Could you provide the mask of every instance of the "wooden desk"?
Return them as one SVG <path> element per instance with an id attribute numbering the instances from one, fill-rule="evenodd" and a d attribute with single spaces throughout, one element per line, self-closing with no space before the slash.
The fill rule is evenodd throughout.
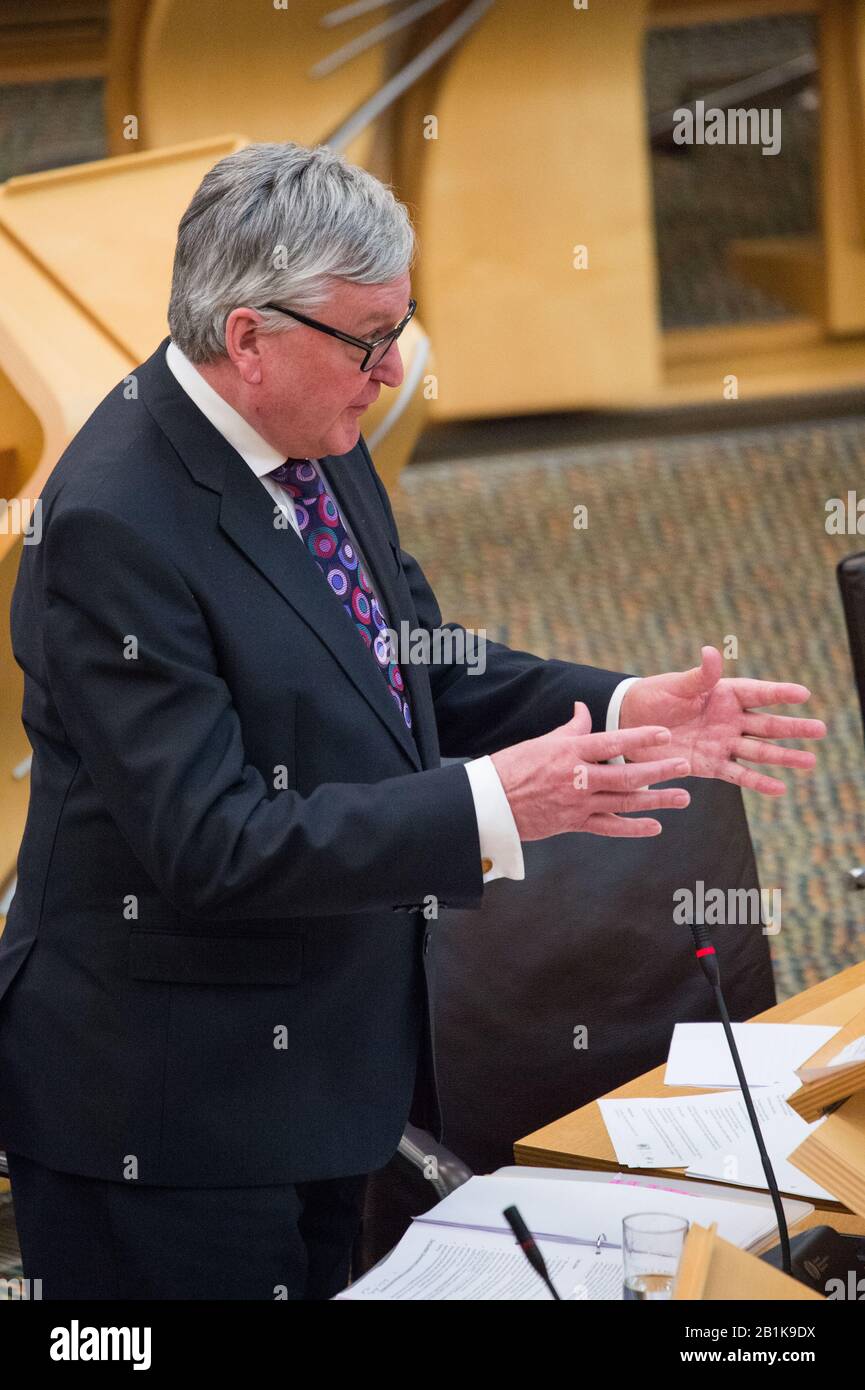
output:
<path id="1" fill-rule="evenodd" d="M 574 1168 L 673 1177 L 685 1175 L 685 1168 L 621 1169 L 597 1102 L 593 1101 L 517 1141 L 514 1147 L 515 1163 L 533 1166 Z M 864 961 L 755 1016 L 751 1021 L 842 1024 L 859 1009 L 865 1007 L 865 965 Z M 667 1087 L 664 1083 L 665 1063 L 610 1092 L 604 1098 L 668 1097 L 712 1093 L 715 1088 Z M 826 1222 L 844 1233 L 865 1234 L 865 1221 L 839 1203 L 809 1198 L 816 1208 L 813 1214 L 791 1228 L 797 1231 Z M 735 1189 L 736 1184 L 723 1184 Z"/>

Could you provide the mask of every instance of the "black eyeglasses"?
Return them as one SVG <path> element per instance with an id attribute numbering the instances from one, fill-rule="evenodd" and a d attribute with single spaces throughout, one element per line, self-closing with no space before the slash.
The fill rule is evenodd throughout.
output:
<path id="1" fill-rule="evenodd" d="M 393 343 L 400 335 L 414 314 L 416 307 L 416 300 L 410 299 L 407 313 L 401 321 L 383 337 L 372 341 L 365 341 L 329 326 L 298 312 L 289 310 L 273 303 L 268 303 L 264 307 L 287 315 L 310 327 L 365 350 L 365 355 L 360 367 L 361 371 L 368 372 L 381 362 Z"/>

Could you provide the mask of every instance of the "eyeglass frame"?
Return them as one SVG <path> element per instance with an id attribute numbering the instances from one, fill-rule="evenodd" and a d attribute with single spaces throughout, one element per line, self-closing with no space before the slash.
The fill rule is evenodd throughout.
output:
<path id="1" fill-rule="evenodd" d="M 370 341 L 357 338 L 298 312 L 289 310 L 273 303 L 265 304 L 264 308 L 276 311 L 294 318 L 304 324 L 357 347 L 365 349 L 365 356 L 360 366 L 362 373 L 373 369 L 367 365 L 375 349 L 388 340 L 389 345 L 376 365 L 383 361 L 390 347 L 399 337 L 413 316 L 417 306 L 416 300 L 410 298 L 408 311 L 404 318 L 392 329 L 380 338 Z"/>

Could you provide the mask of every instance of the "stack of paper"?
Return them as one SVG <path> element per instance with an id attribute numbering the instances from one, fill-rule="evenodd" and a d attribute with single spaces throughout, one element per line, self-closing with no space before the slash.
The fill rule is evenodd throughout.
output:
<path id="1" fill-rule="evenodd" d="M 551 1278 L 562 1299 L 619 1300 L 623 1297 L 622 1222 L 626 1215 L 648 1210 L 670 1213 L 704 1225 L 716 1221 L 719 1234 L 740 1248 L 759 1253 L 777 1241 L 774 1212 L 768 1199 L 757 1194 L 736 1194 L 702 1184 L 626 1178 L 617 1174 L 509 1167 L 494 1175 L 474 1177 L 416 1220 L 394 1251 L 382 1262 L 339 1295 L 337 1299 L 402 1300 L 549 1300 L 549 1291 L 527 1261 L 502 1213 L 508 1207 L 516 1204 L 544 1257 Z M 789 1224 L 814 1210 L 803 1203 L 784 1203 Z"/>
<path id="2" fill-rule="evenodd" d="M 749 1087 L 789 1084 L 789 1092 L 800 1085 L 796 1070 L 821 1047 L 841 1030 L 836 1026 L 823 1025 L 756 1023 L 732 1023 L 732 1030 Z M 665 1075 L 665 1084 L 672 1086 L 724 1087 L 739 1088 L 739 1082 L 722 1023 L 676 1023 L 674 1030 Z"/>
<path id="3" fill-rule="evenodd" d="M 801 1087 L 789 1097 L 790 1104 L 805 1120 L 812 1121 L 865 1088 L 865 1010 L 861 1010 L 842 1027 L 834 1038 L 817 1050 L 797 1072 Z"/>
<path id="4" fill-rule="evenodd" d="M 851 1066 L 855 1063 L 865 1061 L 865 1036 L 861 1036 L 854 1039 L 833 1058 L 829 1065 L 833 1069 L 840 1066 Z"/>
<path id="5" fill-rule="evenodd" d="M 599 1107 L 620 1163 L 635 1168 L 683 1167 L 689 1175 L 715 1178 L 730 1183 L 764 1190 L 768 1187 L 722 1024 L 676 1024 L 665 1076 L 667 1085 L 719 1087 L 713 1094 L 663 1098 L 599 1100 Z M 732 1024 L 766 1148 L 781 1192 L 834 1201 L 833 1194 L 788 1162 L 789 1155 L 824 1122 L 824 1116 L 808 1124 L 786 1101 L 800 1084 L 795 1069 L 840 1031 L 834 1026 L 772 1024 Z"/>

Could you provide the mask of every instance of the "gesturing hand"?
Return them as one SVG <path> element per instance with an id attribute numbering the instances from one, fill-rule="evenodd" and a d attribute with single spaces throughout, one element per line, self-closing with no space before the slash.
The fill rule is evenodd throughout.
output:
<path id="1" fill-rule="evenodd" d="M 648 789 L 646 785 L 689 773 L 689 760 L 680 756 L 659 758 L 660 751 L 667 753 L 671 735 L 665 727 L 637 728 L 610 733 L 591 733 L 591 717 L 585 704 L 576 703 L 573 719 L 547 734 L 500 750 L 490 755 L 508 799 L 521 841 L 531 841 L 570 831 L 583 831 L 604 836 L 641 837 L 661 833 L 661 824 L 653 818 L 624 819 L 619 813 L 688 806 L 690 795 L 684 788 Z M 633 755 L 643 750 L 647 757 L 639 763 L 604 766 L 605 760 L 622 754 Z"/>
<path id="2" fill-rule="evenodd" d="M 772 796 L 782 795 L 787 791 L 784 782 L 743 765 L 739 760 L 809 770 L 817 763 L 814 752 L 783 747 L 771 741 L 775 739 L 821 739 L 827 732 L 823 721 L 758 712 L 758 707 L 780 704 L 802 704 L 810 698 L 810 691 L 803 685 L 746 678 L 721 678 L 723 659 L 716 647 L 703 646 L 701 666 L 684 671 L 661 674 L 640 680 L 627 690 L 620 713 L 620 727 L 625 730 L 649 724 L 663 725 L 672 732 L 669 752 L 689 759 L 692 775 L 725 781 Z M 653 755 L 647 748 L 625 753 L 632 762 L 649 762 Z"/>

